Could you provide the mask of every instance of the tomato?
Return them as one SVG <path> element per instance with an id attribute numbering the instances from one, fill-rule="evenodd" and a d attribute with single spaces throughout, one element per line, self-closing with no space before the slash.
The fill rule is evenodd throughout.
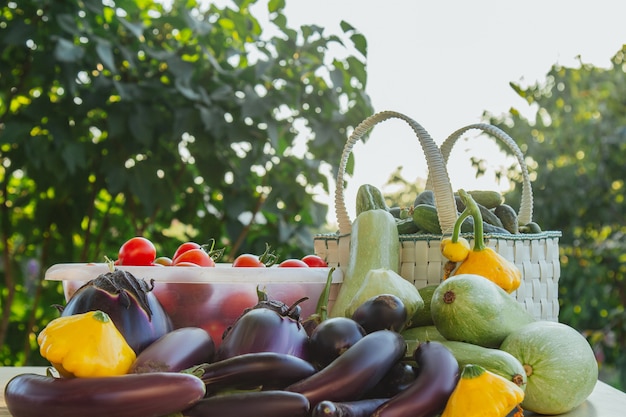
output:
<path id="1" fill-rule="evenodd" d="M 185 242 L 180 245 L 175 252 L 172 258 L 174 260 L 183 253 L 189 250 L 194 249 L 201 249 L 201 245 L 197 243 L 193 242 Z"/>
<path id="2" fill-rule="evenodd" d="M 293 258 L 295 259 L 287 259 L 281 262 L 278 266 L 279 267 L 304 267 L 308 268 L 310 266 L 302 260 Z"/>
<path id="3" fill-rule="evenodd" d="M 264 267 L 266 266 L 258 256 L 251 254 L 241 254 L 234 260 L 232 266 L 235 267 Z"/>
<path id="4" fill-rule="evenodd" d="M 328 265 L 326 261 L 322 258 L 320 256 L 311 254 L 312 255 L 307 255 L 302 258 L 302 261 L 306 263 L 309 267 L 328 267 Z"/>
<path id="5" fill-rule="evenodd" d="M 156 249 L 151 241 L 143 237 L 133 237 L 124 243 L 119 250 L 117 264 L 121 265 L 144 266 L 148 266 L 152 265 L 156 258 Z"/>
<path id="6" fill-rule="evenodd" d="M 159 266 L 171 266 L 173 262 L 169 257 L 163 256 L 159 256 L 161 257 L 157 257 L 153 263 L 154 265 Z"/>
<path id="7" fill-rule="evenodd" d="M 173 260 L 173 266 L 183 266 L 189 263 L 199 266 L 206 267 L 214 267 L 215 263 L 214 261 L 205 250 L 198 248 L 194 249 L 191 249 L 184 252 Z"/>

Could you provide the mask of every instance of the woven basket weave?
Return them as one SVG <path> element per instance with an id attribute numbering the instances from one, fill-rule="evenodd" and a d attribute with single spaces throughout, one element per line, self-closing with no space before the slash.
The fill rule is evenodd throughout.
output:
<path id="1" fill-rule="evenodd" d="M 483 124 L 473 124 L 457 130 L 438 147 L 425 129 L 412 119 L 401 113 L 390 111 L 384 111 L 370 116 L 358 125 L 344 146 L 337 175 L 335 198 L 335 210 L 339 231 L 332 234 L 319 234 L 314 237 L 314 250 L 316 254 L 326 259 L 330 266 L 338 267 L 345 271 L 349 258 L 350 236 L 352 224 L 346 209 L 343 188 L 346 165 L 353 147 L 369 130 L 382 121 L 395 118 L 405 121 L 416 135 L 426 158 L 428 173 L 426 188 L 433 190 L 442 235 L 422 234 L 399 235 L 401 249 L 399 271 L 401 276 L 411 282 L 419 289 L 427 285 L 440 283 L 443 277 L 443 267 L 447 261 L 440 252 L 440 243 L 443 236 L 451 234 L 455 222 L 458 216 L 454 195 L 446 166 L 449 155 L 458 138 L 470 129 L 477 129 L 489 134 L 505 143 L 519 163 L 522 173 L 522 196 L 518 217 L 520 224 L 526 224 L 532 220 L 533 200 L 529 174 L 521 150 L 507 134 L 494 126 Z M 557 230 L 533 234 L 485 234 L 485 243 L 503 256 L 516 264 L 522 273 L 522 283 L 513 295 L 536 319 L 558 321 L 559 306 L 558 297 L 558 283 L 560 271 L 558 239 L 562 235 Z M 472 234 L 463 234 L 473 244 Z"/>

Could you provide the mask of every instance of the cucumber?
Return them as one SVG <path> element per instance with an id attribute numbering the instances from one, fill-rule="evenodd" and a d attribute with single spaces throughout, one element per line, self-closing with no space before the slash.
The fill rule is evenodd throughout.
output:
<path id="1" fill-rule="evenodd" d="M 419 228 L 427 233 L 436 234 L 440 234 L 442 233 L 437 213 L 437 210 L 435 206 L 428 204 L 421 204 L 414 207 L 412 217 L 414 222 Z"/>
<path id="2" fill-rule="evenodd" d="M 356 213 L 357 217 L 361 213 L 368 210 L 382 209 L 383 210 L 389 211 L 389 208 L 386 203 L 382 192 L 375 186 L 368 184 L 363 184 L 358 188 L 356 199 Z"/>
<path id="3" fill-rule="evenodd" d="M 473 364 L 478 365 L 515 383 L 520 387 L 525 388 L 527 380 L 527 376 L 523 366 L 517 358 L 510 354 L 499 349 L 488 348 L 469 343 L 454 341 L 444 340 L 440 342 L 445 345 L 452 353 L 457 360 L 460 368 L 467 364 Z"/>
<path id="4" fill-rule="evenodd" d="M 430 306 L 433 294 L 435 290 L 438 286 L 438 284 L 433 284 L 423 287 L 418 290 L 424 302 L 424 308 L 416 312 L 413 316 L 409 322 L 408 327 L 418 327 L 432 325 L 434 324 L 432 318 L 430 310 Z"/>
<path id="5" fill-rule="evenodd" d="M 504 229 L 503 224 L 499 217 L 491 210 L 482 205 L 478 204 L 477 204 L 481 213 L 481 214 L 483 221 L 487 223 Z"/>
<path id="6" fill-rule="evenodd" d="M 501 222 L 503 227 L 511 233 L 516 235 L 519 231 L 519 227 L 517 214 L 515 210 L 510 206 L 506 204 L 500 204 L 494 208 L 494 214 L 499 218 Z"/>
<path id="7" fill-rule="evenodd" d="M 384 268 L 398 273 L 399 267 L 400 245 L 396 220 L 387 210 L 381 209 L 365 210 L 357 216 L 352 225 L 349 254 L 348 260 L 344 274 L 344 278 L 330 312 L 331 317 L 345 316 L 346 310 L 355 295 L 361 287 L 369 270 Z"/>
<path id="8" fill-rule="evenodd" d="M 501 193 L 497 191 L 485 190 L 476 190 L 472 191 L 468 191 L 468 192 L 476 203 L 480 204 L 489 209 L 492 209 L 504 202 L 504 199 Z"/>
<path id="9" fill-rule="evenodd" d="M 396 223 L 398 231 L 398 234 L 413 234 L 419 232 L 419 228 L 414 222 L 412 217 L 404 219 L 396 219 Z"/>
<path id="10" fill-rule="evenodd" d="M 427 204 L 433 206 L 435 206 L 434 192 L 431 190 L 425 190 L 418 194 L 414 202 L 413 207 L 417 206 L 421 204 Z"/>
<path id="11" fill-rule="evenodd" d="M 521 233 L 532 234 L 541 233 L 542 231 L 541 227 L 535 222 L 530 222 L 525 225 L 520 226 L 519 228 L 519 232 Z"/>
<path id="12" fill-rule="evenodd" d="M 504 339 L 511 333 L 527 324 L 534 322 L 534 318 L 525 308 L 522 304 L 496 284 L 483 276 L 471 274 L 460 274 L 451 277 L 442 282 L 434 292 L 431 302 L 431 312 L 434 324 L 446 339 L 471 343 L 485 347 L 498 348 Z"/>

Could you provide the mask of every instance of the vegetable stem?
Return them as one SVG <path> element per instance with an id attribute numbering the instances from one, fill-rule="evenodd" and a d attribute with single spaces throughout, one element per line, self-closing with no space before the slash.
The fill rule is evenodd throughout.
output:
<path id="1" fill-rule="evenodd" d="M 482 215 L 478 206 L 472 197 L 465 190 L 461 189 L 459 191 L 459 195 L 466 207 L 461 216 L 466 212 L 473 217 L 474 227 L 474 246 L 473 250 L 477 252 L 485 249 L 483 223 Z M 455 222 L 455 231 L 457 226 Z"/>

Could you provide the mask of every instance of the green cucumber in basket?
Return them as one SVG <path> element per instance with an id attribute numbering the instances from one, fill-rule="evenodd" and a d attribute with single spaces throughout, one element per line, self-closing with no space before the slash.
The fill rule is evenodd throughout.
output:
<path id="1" fill-rule="evenodd" d="M 389 211 L 389 208 L 386 203 L 382 192 L 375 186 L 368 184 L 363 184 L 358 188 L 356 199 L 356 214 L 357 216 L 363 212 L 370 210 L 379 209 Z"/>
<path id="2" fill-rule="evenodd" d="M 426 233 L 437 234 L 443 234 L 440 226 L 436 207 L 426 204 L 422 204 L 415 207 L 413 211 L 413 220 L 420 230 L 424 230 Z M 483 232 L 489 234 L 511 234 L 508 230 L 483 221 Z M 466 233 L 473 233 L 473 218 L 471 217 L 466 218 L 461 227 L 461 232 Z"/>
<path id="3" fill-rule="evenodd" d="M 352 300 L 361 287 L 367 274 L 371 270 L 383 268 L 398 272 L 399 268 L 400 246 L 398 231 L 395 218 L 386 210 L 382 209 L 366 210 L 359 214 L 353 222 L 351 230 L 349 256 L 343 280 L 334 303 L 330 312 L 330 317 L 346 316 L 346 311 Z"/>

